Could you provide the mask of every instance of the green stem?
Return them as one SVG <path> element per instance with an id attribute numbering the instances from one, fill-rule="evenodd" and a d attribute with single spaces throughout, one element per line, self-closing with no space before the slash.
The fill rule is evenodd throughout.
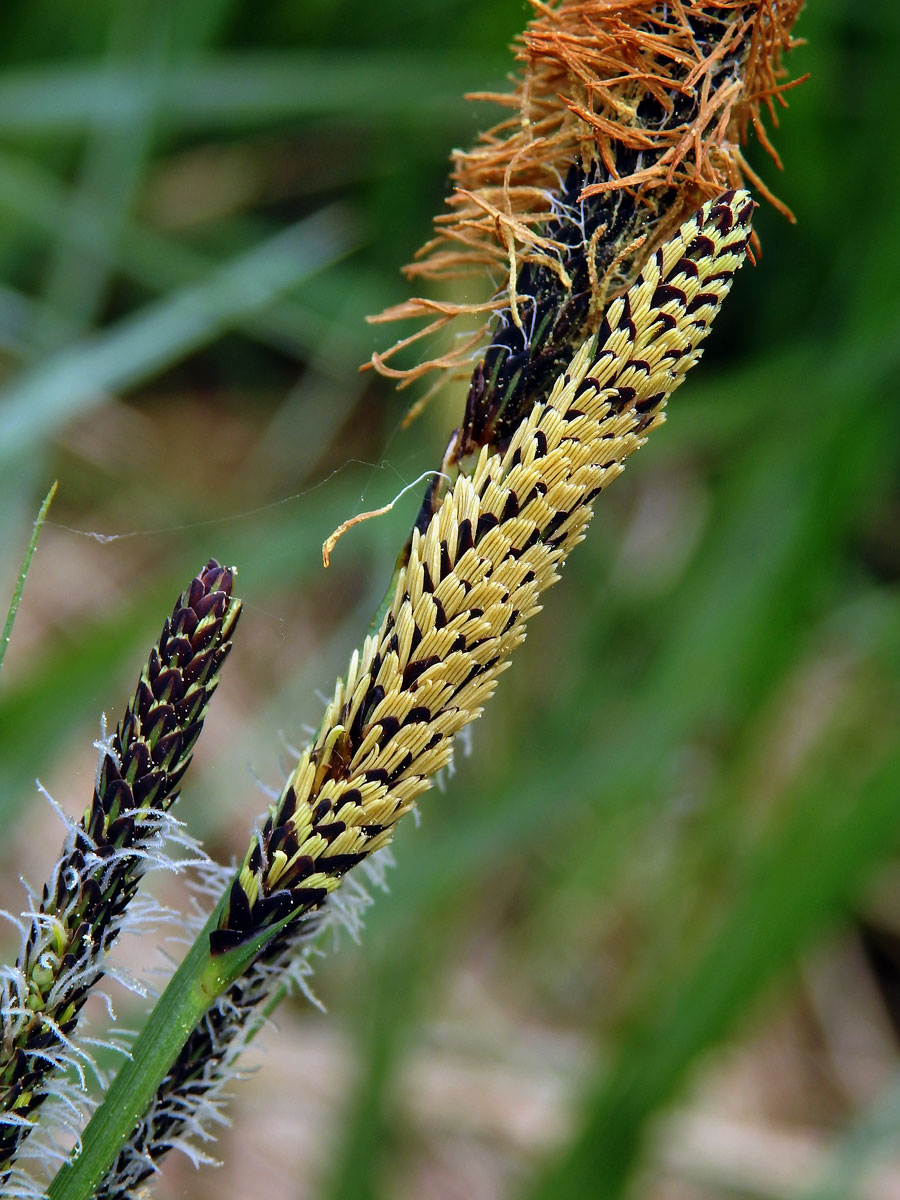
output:
<path id="1" fill-rule="evenodd" d="M 32 535 L 24 557 L 0 640 L 0 668 L 2 666 L 23 591 L 25 582 L 36 547 L 41 528 L 57 489 L 58 483 L 54 482 L 43 502 L 35 521 Z"/>
<path id="2" fill-rule="evenodd" d="M 221 908 L 219 904 L 172 978 L 132 1048 L 131 1055 L 120 1070 L 82 1136 L 80 1152 L 60 1169 L 47 1191 L 47 1200 L 89 1200 L 148 1105 L 190 1034 L 212 1003 L 248 966 L 277 927 L 225 954 L 211 955 L 208 934 L 215 927 Z"/>

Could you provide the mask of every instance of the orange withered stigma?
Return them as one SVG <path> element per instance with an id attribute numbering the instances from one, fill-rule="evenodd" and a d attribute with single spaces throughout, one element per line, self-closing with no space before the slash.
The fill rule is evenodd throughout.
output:
<path id="1" fill-rule="evenodd" d="M 499 334 L 507 364 L 525 353 L 525 344 L 550 332 L 568 344 L 597 330 L 605 305 L 631 285 L 650 254 L 706 199 L 747 182 L 790 218 L 790 213 L 747 163 L 742 148 L 752 130 L 780 168 L 762 118 L 774 124 L 786 90 L 801 81 L 785 81 L 781 57 L 796 43 L 790 34 L 803 0 L 560 0 L 556 3 L 531 0 L 535 15 L 515 46 L 520 72 L 510 93 L 480 93 L 470 98 L 500 103 L 509 115 L 481 136 L 474 149 L 453 153 L 452 192 L 434 224 L 434 234 L 404 271 L 409 279 L 446 280 L 468 277 L 484 297 L 458 303 L 419 295 L 372 318 L 376 323 L 415 318 L 425 324 L 370 361 L 376 369 L 407 384 L 437 370 L 442 378 L 477 368 L 490 332 L 492 344 Z M 396 367 L 393 360 L 405 347 L 448 330 L 456 336 L 419 365 Z M 561 332 L 553 308 L 564 310 Z"/>

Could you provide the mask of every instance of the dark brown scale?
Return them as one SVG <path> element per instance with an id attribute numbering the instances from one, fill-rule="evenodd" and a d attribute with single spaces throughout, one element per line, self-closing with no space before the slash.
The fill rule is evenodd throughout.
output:
<path id="1" fill-rule="evenodd" d="M 696 279 L 699 277 L 699 268 L 696 262 L 686 257 L 682 257 L 676 264 L 671 274 L 672 278 L 682 275 L 689 278 Z"/>
<path id="2" fill-rule="evenodd" d="M 499 524 L 499 519 L 493 512 L 483 512 L 479 517 L 475 534 L 475 545 L 477 545 L 488 532 Z"/>
<path id="3" fill-rule="evenodd" d="M 288 890 L 279 890 L 266 897 L 259 899 L 254 906 L 254 916 L 261 926 L 273 925 L 290 916 L 294 906 L 294 899 L 292 893 Z"/>
<path id="4" fill-rule="evenodd" d="M 341 876 L 368 856 L 368 851 L 362 851 L 339 854 L 331 856 L 323 855 L 320 864 L 322 870 L 331 876 Z"/>
<path id="5" fill-rule="evenodd" d="M 637 393 L 635 388 L 625 385 L 615 389 L 611 398 L 612 408 L 614 412 L 619 413 L 623 412 L 633 404 Z"/>
<path id="6" fill-rule="evenodd" d="M 734 215 L 732 209 L 725 203 L 713 207 L 710 214 L 710 221 L 723 235 L 729 232 L 734 226 Z"/>
<path id="7" fill-rule="evenodd" d="M 716 249 L 715 244 L 711 238 L 705 234 L 697 234 L 690 243 L 686 252 L 698 260 L 711 258 L 715 255 Z"/>
<path id="8" fill-rule="evenodd" d="M 285 823 L 289 821 L 296 811 L 296 807 L 297 799 L 295 789 L 289 785 L 286 789 L 279 802 L 278 809 L 280 819 Z"/>
<path id="9" fill-rule="evenodd" d="M 245 932 L 252 928 L 252 914 L 248 898 L 239 881 L 235 880 L 230 889 L 227 908 L 228 914 L 228 927 L 233 930 Z"/>
<path id="10" fill-rule="evenodd" d="M 300 882 L 318 870 L 317 862 L 309 855 L 301 855 L 291 864 L 291 878 L 295 881 Z"/>
<path id="11" fill-rule="evenodd" d="M 686 311 L 691 314 L 708 305 L 715 307 L 719 304 L 719 298 L 715 293 L 701 292 L 690 303 L 687 307 Z"/>
<path id="12" fill-rule="evenodd" d="M 389 715 L 380 719 L 381 731 L 380 744 L 383 748 L 398 731 L 400 727 L 400 722 L 399 718 L 393 715 Z"/>
<path id="13" fill-rule="evenodd" d="M 381 703 L 384 699 L 386 693 L 382 685 L 374 685 L 367 693 L 365 699 L 360 707 L 361 727 L 365 728 L 375 710 Z"/>
<path id="14" fill-rule="evenodd" d="M 663 332 L 669 332 L 677 327 L 678 322 L 674 315 L 662 312 L 656 312 L 654 315 L 654 323 L 662 326 Z"/>
<path id="15" fill-rule="evenodd" d="M 666 400 L 666 392 L 660 392 L 636 402 L 635 408 L 638 413 L 644 414 L 655 408 Z"/>
<path id="16" fill-rule="evenodd" d="M 330 799 L 326 798 L 318 801 L 312 813 L 312 820 L 314 825 L 319 823 L 332 810 L 332 803 Z M 344 792 L 341 797 L 341 802 L 345 801 L 348 796 Z"/>
<path id="17" fill-rule="evenodd" d="M 403 672 L 402 681 L 402 687 L 406 690 L 411 689 L 416 680 L 427 670 L 441 661 L 439 655 L 430 655 L 423 659 L 411 661 L 406 667 Z"/>
<path id="18" fill-rule="evenodd" d="M 392 785 L 399 781 L 412 765 L 413 757 L 411 752 L 407 752 L 399 764 L 390 774 L 388 778 L 388 783 Z"/>
<path id="19" fill-rule="evenodd" d="M 315 826 L 315 833 L 323 837 L 329 845 L 341 834 L 346 831 L 346 824 L 342 821 L 336 821 L 334 822 Z"/>
<path id="20" fill-rule="evenodd" d="M 414 653 L 421 642 L 423 637 L 422 631 L 417 624 L 413 623 L 413 630 L 410 643 L 410 654 Z"/>
<path id="21" fill-rule="evenodd" d="M 299 887 L 291 889 L 294 910 L 297 915 L 312 908 L 317 907 L 323 903 L 327 896 L 326 888 L 309 888 Z"/>
<path id="22" fill-rule="evenodd" d="M 633 340 L 635 333 L 635 327 L 631 312 L 631 303 L 629 295 L 626 293 L 622 298 L 622 306 L 618 322 L 616 328 L 617 331 L 628 331 Z"/>
<path id="23" fill-rule="evenodd" d="M 661 307 L 675 300 L 681 307 L 687 303 L 687 298 L 685 292 L 680 288 L 672 284 L 662 283 L 657 286 L 651 300 L 652 307 Z"/>
<path id="24" fill-rule="evenodd" d="M 404 726 L 408 726 L 419 723 L 428 724 L 432 719 L 432 712 L 425 706 L 416 706 L 410 710 L 404 722 Z"/>

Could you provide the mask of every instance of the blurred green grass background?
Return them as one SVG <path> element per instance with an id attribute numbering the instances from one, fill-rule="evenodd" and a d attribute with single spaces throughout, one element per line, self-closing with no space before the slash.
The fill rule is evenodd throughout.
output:
<path id="1" fill-rule="evenodd" d="M 675 399 L 668 423 L 600 503 L 588 541 L 575 555 L 446 788 L 424 798 L 421 826 L 399 830 L 390 892 L 371 908 L 363 944 L 323 957 L 316 979 L 328 1016 L 299 1001 L 285 1007 L 214 1151 L 227 1165 L 199 1172 L 174 1157 L 155 1189 L 160 1198 L 266 1195 L 270 1200 L 630 1196 L 651 1200 L 900 1198 L 900 726 L 900 329 L 897 105 L 900 9 L 889 1 L 809 0 L 790 70 L 812 78 L 794 93 L 776 136 L 784 177 L 754 148 L 750 157 L 799 217 L 793 228 L 766 206 L 756 214 L 764 257 L 741 274 L 699 370 Z M 462 397 L 448 395 L 408 431 L 399 427 L 408 400 L 356 367 L 392 336 L 363 319 L 407 294 L 398 268 L 424 239 L 444 193 L 449 148 L 470 143 L 486 114 L 461 93 L 501 86 L 511 61 L 506 46 L 528 16 L 520 0 L 269 0 L 81 0 L 5 0 L 0 88 L 0 595 L 9 596 L 40 498 L 59 479 L 0 682 L 0 908 L 21 907 L 20 873 L 38 886 L 56 853 L 61 830 L 34 788 L 34 776 L 73 814 L 90 798 L 98 713 L 117 714 L 170 603 L 209 554 L 237 565 L 246 611 L 180 810 L 216 856 L 240 854 L 264 799 L 252 776 L 274 785 L 378 603 L 417 500 L 350 532 L 323 573 L 320 543 L 344 517 L 384 502 L 437 459 Z"/>

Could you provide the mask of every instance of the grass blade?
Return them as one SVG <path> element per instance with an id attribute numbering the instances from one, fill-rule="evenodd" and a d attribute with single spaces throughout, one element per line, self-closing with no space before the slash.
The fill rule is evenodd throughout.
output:
<path id="1" fill-rule="evenodd" d="M 205 281 L 182 289 L 128 317 L 93 338 L 83 340 L 23 374 L 0 395 L 5 404 L 4 439 L 0 460 L 6 460 L 32 447 L 54 427 L 94 404 L 99 396 L 131 387 L 206 343 L 352 249 L 348 217 L 343 209 L 330 207 L 282 231 L 216 269 Z"/>
<path id="2" fill-rule="evenodd" d="M 25 582 L 36 548 L 38 537 L 57 489 L 57 482 L 54 482 L 44 499 L 34 523 L 34 527 L 17 580 L 0 640 L 0 669 L 2 667 L 23 592 Z"/>
<path id="3" fill-rule="evenodd" d="M 658 978 L 655 1006 L 626 1039 L 614 1064 L 589 1102 L 586 1119 L 564 1159 L 551 1167 L 532 1194 L 535 1200 L 590 1193 L 614 1200 L 622 1195 L 641 1150 L 648 1121 L 674 1095 L 701 1054 L 729 1033 L 751 1002 L 830 917 L 840 911 L 874 867 L 892 852 L 900 826 L 900 813 L 896 801 L 900 779 L 900 745 L 895 745 L 890 755 L 858 790 L 824 774 L 762 846 L 746 882 L 699 961 L 679 979 Z"/>

